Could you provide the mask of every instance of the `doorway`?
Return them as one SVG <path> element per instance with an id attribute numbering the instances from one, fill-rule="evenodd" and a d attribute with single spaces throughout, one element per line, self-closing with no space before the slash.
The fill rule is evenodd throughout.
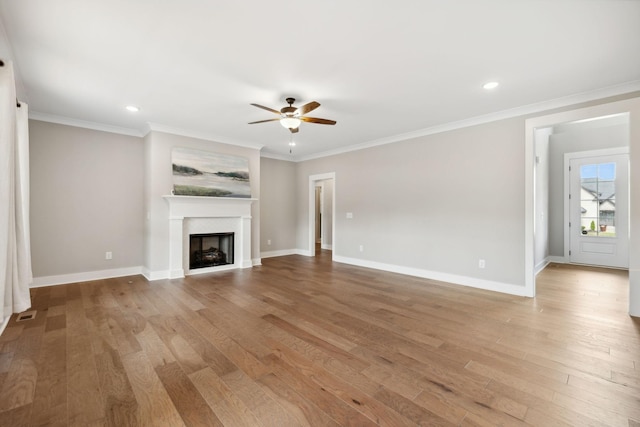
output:
<path id="1" fill-rule="evenodd" d="M 565 206 L 565 227 L 566 257 L 570 263 L 574 263 L 617 268 L 629 268 L 628 246 L 629 242 L 629 186 L 628 167 L 629 161 L 627 149 L 618 150 L 604 150 L 565 154 Z"/>
<path id="2" fill-rule="evenodd" d="M 536 257 L 535 252 L 541 239 L 547 239 L 552 232 L 541 233 L 541 222 L 546 221 L 548 212 L 539 210 L 541 204 L 537 195 L 540 177 L 536 175 L 539 161 L 537 149 L 538 145 L 545 146 L 545 140 L 548 144 L 549 134 L 540 131 L 552 127 L 569 123 L 588 122 L 595 118 L 622 115 L 627 116 L 627 124 L 626 131 L 631 144 L 637 119 L 636 112 L 640 106 L 638 99 L 629 99 L 605 104 L 528 119 L 525 122 L 525 255 L 525 295 L 533 297 L 536 295 L 535 280 L 536 270 L 535 265 Z M 635 294 L 631 285 L 629 289 L 630 301 L 630 313 L 639 310 L 634 308 Z M 633 271 L 633 265 L 630 265 L 630 283 Z M 630 216 L 633 219 L 633 212 L 631 207 Z"/>
<path id="3" fill-rule="evenodd" d="M 323 195 L 322 186 L 320 183 L 316 183 L 315 192 L 315 237 L 316 249 L 319 244 L 322 245 L 322 235 L 323 231 L 322 226 Z"/>
<path id="4" fill-rule="evenodd" d="M 316 248 L 319 239 L 319 249 L 332 250 L 331 257 L 335 251 L 335 227 L 333 226 L 335 215 L 335 172 L 312 175 L 309 178 L 309 191 L 308 244 L 307 256 L 316 256 L 319 252 Z"/>

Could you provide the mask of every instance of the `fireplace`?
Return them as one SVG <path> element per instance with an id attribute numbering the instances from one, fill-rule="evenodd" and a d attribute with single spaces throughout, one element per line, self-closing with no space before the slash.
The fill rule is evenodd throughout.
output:
<path id="1" fill-rule="evenodd" d="M 169 270 L 166 275 L 170 278 L 179 278 L 191 274 L 198 274 L 229 269 L 252 267 L 251 250 L 251 203 L 257 199 L 209 197 L 181 196 L 168 195 L 163 197 L 169 206 Z M 226 264 L 203 266 L 195 268 L 191 267 L 192 250 L 190 248 L 192 235 L 216 234 L 225 234 L 234 233 L 229 243 L 202 241 L 202 247 L 194 250 L 202 251 L 199 257 L 215 262 L 219 261 L 221 256 L 216 250 L 205 252 L 213 247 L 226 254 Z"/>
<path id="2" fill-rule="evenodd" d="M 230 265 L 234 264 L 234 232 L 226 232 L 223 233 L 190 234 L 189 241 L 189 269 L 191 270 L 200 268 L 213 267 L 224 265 Z"/>

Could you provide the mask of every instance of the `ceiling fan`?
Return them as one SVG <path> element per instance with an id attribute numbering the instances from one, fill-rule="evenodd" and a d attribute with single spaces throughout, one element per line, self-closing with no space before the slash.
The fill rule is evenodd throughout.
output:
<path id="1" fill-rule="evenodd" d="M 291 104 L 295 103 L 295 98 L 287 98 L 286 101 L 289 105 L 278 111 L 274 109 L 257 104 L 252 103 L 251 105 L 277 114 L 280 117 L 276 118 L 251 122 L 248 124 L 253 124 L 274 121 L 280 121 L 282 126 L 290 130 L 291 133 L 296 133 L 301 122 L 313 123 L 331 125 L 335 125 L 336 121 L 326 119 L 309 117 L 305 117 L 304 114 L 312 111 L 320 106 L 319 102 L 313 101 L 308 103 L 300 107 L 295 107 Z"/>

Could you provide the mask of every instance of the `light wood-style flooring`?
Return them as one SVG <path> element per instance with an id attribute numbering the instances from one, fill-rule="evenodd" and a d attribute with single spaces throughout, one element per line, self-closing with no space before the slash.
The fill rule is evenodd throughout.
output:
<path id="1" fill-rule="evenodd" d="M 265 259 L 261 267 L 149 283 L 139 276 L 32 289 L 35 319 L 16 323 L 15 316 L 0 338 L 0 426 L 209 426 L 352 426 L 457 425 L 480 426 L 640 426 L 640 320 L 627 316 L 628 281 L 627 272 L 583 267 L 551 265 L 538 276 L 538 297 L 529 299 L 334 263 L 325 250 L 316 258 L 293 256 Z"/>

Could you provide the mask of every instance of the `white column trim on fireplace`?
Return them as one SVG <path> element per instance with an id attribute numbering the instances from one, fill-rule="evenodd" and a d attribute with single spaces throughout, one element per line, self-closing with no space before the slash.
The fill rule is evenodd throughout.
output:
<path id="1" fill-rule="evenodd" d="M 185 269 L 183 251 L 184 247 L 184 220 L 202 218 L 234 218 L 238 220 L 239 234 L 235 248 L 234 263 L 235 268 L 245 268 L 252 267 L 251 250 L 251 206 L 255 198 L 229 198 L 186 196 L 167 195 L 163 197 L 169 206 L 169 278 L 180 278 L 185 276 Z"/>

